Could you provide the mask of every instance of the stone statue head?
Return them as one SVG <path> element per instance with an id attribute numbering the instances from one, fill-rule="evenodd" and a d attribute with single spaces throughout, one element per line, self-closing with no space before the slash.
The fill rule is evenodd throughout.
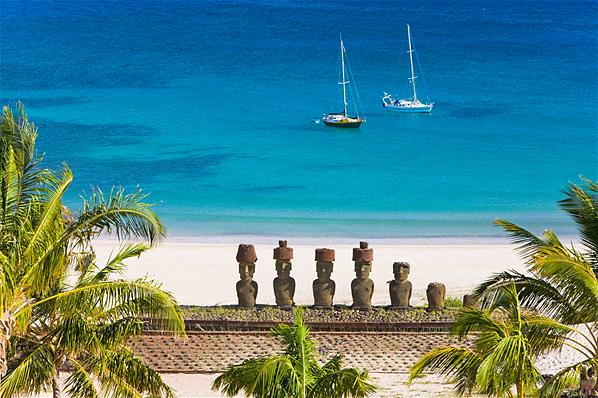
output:
<path id="1" fill-rule="evenodd" d="M 333 263 L 329 263 L 319 262 L 316 265 L 317 278 L 321 281 L 329 280 L 333 271 Z"/>
<path id="2" fill-rule="evenodd" d="M 369 276 L 371 269 L 371 264 L 369 263 L 356 263 L 355 266 L 355 271 L 357 279 L 364 280 L 369 278 Z"/>
<path id="3" fill-rule="evenodd" d="M 445 284 L 437 282 L 433 282 L 428 285 L 426 292 L 428 300 L 429 305 L 427 310 L 441 310 L 444 308 L 444 304 L 446 289 Z"/>
<path id="4" fill-rule="evenodd" d="M 250 281 L 252 280 L 255 269 L 255 265 L 254 263 L 250 263 L 242 262 L 243 263 L 239 263 L 239 271 L 240 279 L 243 281 Z"/>
<path id="5" fill-rule="evenodd" d="M 320 248 L 315 250 L 315 256 L 317 277 L 319 281 L 325 281 L 330 280 L 331 273 L 333 272 L 333 263 L 335 260 L 335 251 L 332 249 L 324 248 Z"/>
<path id="6" fill-rule="evenodd" d="M 289 278 L 291 269 L 292 269 L 292 265 L 290 261 L 276 261 L 276 269 L 278 277 L 285 279 L 285 278 Z"/>
<path id="7" fill-rule="evenodd" d="M 410 264 L 406 262 L 397 262 L 393 263 L 393 270 L 394 276 L 396 281 L 406 281 L 408 278 L 410 271 Z"/>

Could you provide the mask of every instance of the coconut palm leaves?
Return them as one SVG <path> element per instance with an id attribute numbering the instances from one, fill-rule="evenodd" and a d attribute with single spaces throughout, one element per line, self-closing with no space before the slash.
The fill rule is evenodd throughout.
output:
<path id="1" fill-rule="evenodd" d="M 144 393 L 154 396 L 173 396 L 172 391 L 162 380 L 158 374 L 133 355 L 126 345 L 128 339 L 141 333 L 143 324 L 139 317 L 145 317 L 172 322 L 159 326 L 182 333 L 182 319 L 178 308 L 169 294 L 164 292 L 153 282 L 146 280 L 127 281 L 111 279 L 123 270 L 122 261 L 129 257 L 138 255 L 147 245 L 137 244 L 126 246 L 102 267 L 98 267 L 93 260 L 74 286 L 69 286 L 66 276 L 61 279 L 59 292 L 32 304 L 34 322 L 30 325 L 28 333 L 19 340 L 21 351 L 18 359 L 0 386 L 0 397 L 9 397 L 16 393 L 31 394 L 41 387 L 52 388 L 57 395 L 63 388 L 58 377 L 64 364 L 68 364 L 72 371 L 64 383 L 64 392 L 70 397 L 137 397 Z M 37 374 L 35 384 L 27 377 L 33 372 Z M 44 359 L 38 356 L 44 352 Z"/>
<path id="2" fill-rule="evenodd" d="M 541 377 L 533 362 L 535 357 L 541 353 L 561 345 L 571 328 L 559 324 L 548 318 L 523 311 L 518 296 L 515 285 L 512 283 L 501 287 L 497 293 L 495 303 L 487 309 L 464 308 L 457 319 L 453 332 L 462 340 L 473 335 L 473 343 L 468 347 L 438 347 L 423 357 L 412 367 L 408 384 L 425 371 L 430 371 L 442 374 L 448 377 L 448 381 L 454 384 L 456 391 L 460 396 L 474 391 L 493 396 L 511 396 L 513 388 L 519 397 L 523 397 L 526 392 L 534 392 Z"/>
<path id="3" fill-rule="evenodd" d="M 309 334 L 309 329 L 303 322 L 301 309 L 296 309 L 295 314 L 295 321 L 292 326 L 281 324 L 271 331 L 271 335 L 280 338 L 284 349 L 281 354 L 247 360 L 240 364 L 232 366 L 214 381 L 212 388 L 221 391 L 228 396 L 233 396 L 241 392 L 248 396 L 264 398 L 293 397 L 297 398 L 342 397 L 367 397 L 375 391 L 375 386 L 369 383 L 369 376 L 367 371 L 362 371 L 352 368 L 342 368 L 341 356 L 336 356 L 322 366 L 319 364 L 315 345 Z"/>
<path id="4" fill-rule="evenodd" d="M 492 292 L 503 284 L 513 282 L 517 284 L 522 302 L 526 305 L 569 324 L 573 324 L 598 321 L 598 314 L 595 310 L 598 306 L 598 281 L 590 259 L 597 254 L 587 251 L 581 252 L 572 247 L 567 247 L 550 231 L 546 231 L 543 239 L 533 236 L 530 232 L 499 219 L 496 223 L 507 228 L 517 242 L 522 244 L 520 249 L 526 261 L 529 273 L 525 274 L 510 271 L 495 275 L 478 287 L 475 293 L 488 302 L 492 302 Z M 540 240 L 543 244 L 535 244 Z"/>
<path id="5" fill-rule="evenodd" d="M 62 200 L 73 178 L 66 164 L 59 173 L 39 168 L 41 158 L 35 154 L 36 127 L 28 121 L 23 108 L 19 105 L 16 113 L 4 106 L 0 126 L 0 379 L 0 396 L 7 397 L 17 393 L 34 393 L 51 386 L 56 395 L 60 392 L 59 371 L 65 363 L 75 370 L 66 382 L 66 392 L 72 396 L 88 397 L 101 396 L 139 396 L 144 393 L 160 396 L 171 394 L 158 375 L 130 353 L 125 344 L 127 339 L 141 332 L 140 316 L 158 319 L 164 327 L 183 334 L 183 324 L 180 312 L 173 298 L 152 281 L 146 280 L 129 281 L 116 279 L 124 268 L 123 261 L 132 256 L 137 256 L 164 236 L 164 228 L 141 192 L 127 194 L 121 189 L 113 189 L 107 196 L 98 189 L 83 204 L 82 210 L 74 214 L 63 206 Z M 97 265 L 91 241 L 99 235 L 111 235 L 124 242 L 120 251 L 101 267 Z M 10 347 L 14 355 L 9 359 L 6 352 Z M 138 243 L 125 243 L 131 239 Z M 123 371 L 130 366 L 131 372 Z"/>
<path id="6" fill-rule="evenodd" d="M 35 155 L 34 147 L 37 131 L 34 125 L 30 124 L 22 107 L 19 107 L 16 116 L 9 107 L 3 107 L 0 123 L 0 325 L 0 379 L 6 373 L 7 367 L 6 349 L 16 326 L 15 314 L 27 305 L 29 298 L 27 292 L 51 279 L 52 271 L 42 275 L 38 274 L 31 278 L 27 284 L 22 284 L 22 277 L 26 271 L 21 254 L 29 243 L 29 239 L 35 229 L 35 225 L 41 218 L 42 210 L 48 201 L 55 179 L 49 171 L 37 168 L 41 158 Z M 59 219 L 55 217 L 54 222 L 59 223 Z"/>
<path id="7" fill-rule="evenodd" d="M 583 186 L 571 184 L 564 190 L 565 198 L 559 202 L 560 207 L 573 218 L 578 227 L 583 249 L 579 250 L 572 246 L 565 246 L 552 231 L 545 231 L 543 237 L 538 237 L 523 228 L 504 220 L 499 220 L 495 223 L 504 228 L 520 246 L 519 249 L 526 261 L 528 273 L 524 274 L 510 271 L 495 275 L 477 288 L 476 294 L 481 297 L 484 303 L 491 304 L 495 301 L 497 291 L 504 285 L 514 283 L 517 287 L 522 304 L 571 327 L 570 335 L 564 343 L 582 354 L 584 359 L 578 363 L 564 369 L 546 382 L 540 392 L 546 396 L 556 396 L 575 379 L 579 380 L 580 373 L 589 366 L 598 366 L 598 184 L 583 178 Z"/>

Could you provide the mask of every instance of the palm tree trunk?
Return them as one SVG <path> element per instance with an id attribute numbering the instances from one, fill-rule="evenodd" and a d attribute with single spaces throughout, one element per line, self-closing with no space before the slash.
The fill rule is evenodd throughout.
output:
<path id="1" fill-rule="evenodd" d="M 524 398 L 523 382 L 522 381 L 518 381 L 516 384 L 517 398 Z"/>
<path id="2" fill-rule="evenodd" d="M 60 398 L 62 390 L 62 387 L 60 379 L 60 371 L 66 362 L 66 358 L 63 356 L 61 356 L 55 360 L 55 368 L 56 372 L 52 380 L 52 386 L 53 398 Z"/>
<path id="3" fill-rule="evenodd" d="M 8 369 L 7 362 L 7 351 L 6 353 L 8 343 L 8 339 L 4 332 L 0 330 L 0 382 L 1 382 L 4 375 L 6 375 Z"/>
<path id="4" fill-rule="evenodd" d="M 58 370 L 52 380 L 52 394 L 53 398 L 60 398 L 61 394 L 61 383 L 59 379 L 60 373 Z"/>
<path id="5" fill-rule="evenodd" d="M 3 377 L 7 373 L 8 369 L 8 365 L 7 350 L 11 335 L 12 335 L 12 331 L 15 325 L 15 320 L 11 313 L 5 311 L 0 319 L 0 382 Z"/>

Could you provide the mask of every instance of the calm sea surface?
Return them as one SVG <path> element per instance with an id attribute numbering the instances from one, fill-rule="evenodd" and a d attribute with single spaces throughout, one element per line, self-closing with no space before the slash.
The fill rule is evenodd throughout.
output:
<path id="1" fill-rule="evenodd" d="M 67 201 L 77 207 L 80 194 L 99 184 L 104 190 L 115 184 L 148 191 L 172 236 L 264 235 L 390 238 L 428 236 L 460 237 L 502 235 L 491 222 L 498 217 L 518 222 L 537 232 L 549 227 L 566 234 L 575 230 L 555 205 L 567 181 L 578 181 L 578 174 L 598 180 L 597 51 L 598 14 L 596 1 L 354 1 L 82 1 L 1 1 L 1 58 L 0 97 L 5 104 L 21 98 L 39 127 L 39 149 L 46 153 L 46 164 L 55 168 L 65 160 L 76 175 Z M 367 123 L 355 131 L 339 131 L 311 122 L 323 113 L 340 110 L 338 33 L 342 32 Z M 436 105 L 431 115 L 387 114 L 380 105 L 383 91 L 409 96 L 406 23 L 410 24 L 423 73 L 418 73 L 421 93 L 427 91 Z"/>

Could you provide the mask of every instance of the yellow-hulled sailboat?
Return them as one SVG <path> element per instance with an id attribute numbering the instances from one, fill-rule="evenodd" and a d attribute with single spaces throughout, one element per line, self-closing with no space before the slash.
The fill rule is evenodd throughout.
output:
<path id="1" fill-rule="evenodd" d="M 359 128 L 365 120 L 364 118 L 360 117 L 356 110 L 357 115 L 354 117 L 348 116 L 347 107 L 346 85 L 350 82 L 346 80 L 345 67 L 345 63 L 346 51 L 343 43 L 342 36 L 340 38 L 341 66 L 342 74 L 342 81 L 338 82 L 343 86 L 343 113 L 331 113 L 323 115 L 322 120 L 325 125 L 333 127 L 350 128 Z"/>

